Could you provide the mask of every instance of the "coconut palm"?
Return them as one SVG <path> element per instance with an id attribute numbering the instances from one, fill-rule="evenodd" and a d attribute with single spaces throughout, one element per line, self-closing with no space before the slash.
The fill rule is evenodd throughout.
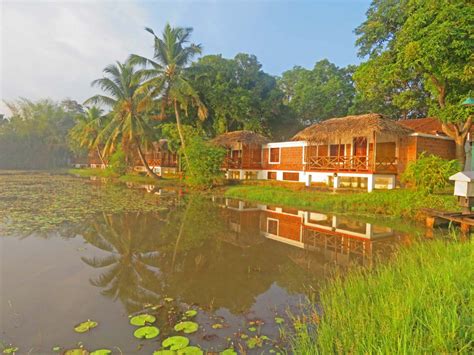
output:
<path id="1" fill-rule="evenodd" d="M 123 149 L 136 148 L 140 159 L 146 170 L 148 175 L 155 178 L 159 178 L 153 171 L 148 164 L 145 158 L 142 148 L 150 145 L 153 140 L 151 127 L 149 125 L 149 116 L 154 104 L 152 97 L 144 90 L 143 83 L 149 78 L 146 71 L 142 70 L 137 70 L 129 60 L 124 63 L 116 62 L 116 64 L 109 65 L 104 70 L 104 77 L 96 80 L 92 82 L 92 86 L 96 86 L 103 90 L 106 95 L 98 94 L 86 100 L 85 104 L 89 103 L 103 105 L 110 107 L 111 111 L 109 114 L 110 121 L 99 134 L 98 139 L 105 141 L 104 153 L 107 154 L 115 150 L 120 143 Z"/>
<path id="2" fill-rule="evenodd" d="M 96 106 L 88 107 L 82 116 L 80 115 L 76 124 L 70 131 L 70 136 L 81 148 L 85 148 L 90 151 L 95 149 L 102 164 L 106 165 L 106 163 L 100 149 L 101 143 L 98 137 L 100 133 L 106 124 L 106 118 L 103 114 L 103 110 L 102 110 Z"/>
<path id="3" fill-rule="evenodd" d="M 151 77 L 145 84 L 149 89 L 153 96 L 161 99 L 163 116 L 167 106 L 171 105 L 174 110 L 177 128 L 187 165 L 189 168 L 189 161 L 185 150 L 186 146 L 181 120 L 181 110 L 187 115 L 189 107 L 196 107 L 198 118 L 202 120 L 206 119 L 208 114 L 207 109 L 201 100 L 197 92 L 187 79 L 187 69 L 193 58 L 202 52 L 202 46 L 198 44 L 189 43 L 190 38 L 193 28 L 171 27 L 168 23 L 165 27 L 161 38 L 156 35 L 150 27 L 145 29 L 154 36 L 154 52 L 153 59 L 149 59 L 138 55 L 131 55 L 130 60 L 134 63 L 139 64 L 147 68 L 147 74 Z"/>

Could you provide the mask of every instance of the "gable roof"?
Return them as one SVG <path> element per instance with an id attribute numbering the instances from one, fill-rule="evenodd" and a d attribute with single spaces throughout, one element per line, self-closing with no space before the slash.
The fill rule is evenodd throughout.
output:
<path id="1" fill-rule="evenodd" d="M 433 117 L 427 117 L 429 118 L 409 119 L 403 120 L 399 120 L 398 123 L 406 127 L 411 129 L 416 132 L 419 133 L 438 135 L 445 135 L 442 129 L 442 125 L 440 121 Z"/>

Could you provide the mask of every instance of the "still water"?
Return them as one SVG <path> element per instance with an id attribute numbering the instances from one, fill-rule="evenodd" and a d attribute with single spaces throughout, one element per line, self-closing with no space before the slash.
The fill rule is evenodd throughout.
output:
<path id="1" fill-rule="evenodd" d="M 107 348 L 118 354 L 150 353 L 161 348 L 161 341 L 170 335 L 187 335 L 192 344 L 205 350 L 218 352 L 231 347 L 239 352 L 260 353 L 285 349 L 285 339 L 281 337 L 279 327 L 290 323 L 289 313 L 298 314 L 305 299 L 319 289 L 335 270 L 345 270 L 356 265 L 372 266 L 381 257 L 389 256 L 399 246 L 409 242 L 412 236 L 392 229 L 343 216 L 250 203 L 216 196 L 182 195 L 169 191 L 148 189 L 144 194 L 155 193 L 157 203 L 167 207 L 158 212 L 106 214 L 99 213 L 80 223 L 67 224 L 48 232 L 0 236 L 1 259 L 0 266 L 0 339 L 4 345 L 13 344 L 20 348 L 18 353 L 53 353 L 53 347 L 60 347 L 61 351 L 80 346 L 89 350 Z M 156 316 L 160 334 L 156 339 L 140 340 L 132 335 L 136 327 L 129 324 L 129 316 L 145 312 Z M 181 334 L 173 329 L 189 309 L 197 310 L 197 315 L 190 320 L 199 324 L 198 331 L 189 335 Z M 98 326 L 86 333 L 75 333 L 74 326 L 89 319 L 98 322 Z M 257 345 L 249 345 L 249 339 L 256 338 Z"/>

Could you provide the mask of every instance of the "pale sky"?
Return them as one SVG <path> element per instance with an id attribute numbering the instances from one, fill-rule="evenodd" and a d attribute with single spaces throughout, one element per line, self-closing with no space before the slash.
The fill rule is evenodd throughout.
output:
<path id="1" fill-rule="evenodd" d="M 152 56 L 152 36 L 144 31 L 144 27 L 151 27 L 159 34 L 167 21 L 174 26 L 194 26 L 193 41 L 203 45 L 205 54 L 221 54 L 225 57 L 231 57 L 240 52 L 255 54 L 267 72 L 277 75 L 297 65 L 311 68 L 316 61 L 326 58 L 340 66 L 359 62 L 354 45 L 355 38 L 353 31 L 364 19 L 370 0 L 252 0 L 232 0 L 114 1 L 90 0 L 22 1 L 0 0 L 0 69 L 0 99 L 0 113 L 8 113 L 2 101 L 25 97 L 31 99 L 49 98 L 59 100 L 68 97 L 81 102 L 98 92 L 89 86 L 91 81 L 102 76 L 102 68 L 117 60 L 123 61 L 131 53 Z"/>

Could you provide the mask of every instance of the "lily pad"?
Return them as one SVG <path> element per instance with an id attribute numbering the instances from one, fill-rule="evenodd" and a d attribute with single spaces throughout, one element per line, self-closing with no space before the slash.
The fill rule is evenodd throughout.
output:
<path id="1" fill-rule="evenodd" d="M 158 328 L 153 326 L 146 326 L 138 328 L 134 333 L 134 336 L 139 339 L 150 339 L 154 338 L 159 335 L 160 332 Z"/>
<path id="2" fill-rule="evenodd" d="M 211 327 L 214 329 L 222 329 L 223 327 L 224 326 L 220 323 L 215 323 L 217 324 L 213 324 Z"/>
<path id="3" fill-rule="evenodd" d="M 185 316 L 190 318 L 195 316 L 197 315 L 197 311 L 195 310 L 189 310 L 185 312 Z"/>
<path id="4" fill-rule="evenodd" d="M 153 315 L 147 314 L 141 314 L 136 316 L 135 316 L 130 319 L 130 324 L 137 326 L 143 326 L 148 323 L 149 324 L 153 323 L 157 320 L 156 319 Z"/>
<path id="5" fill-rule="evenodd" d="M 168 348 L 173 351 L 178 350 L 185 348 L 189 345 L 189 339 L 183 336 L 171 336 L 173 337 L 169 337 L 164 340 L 163 339 L 162 345 L 163 347 Z"/>
<path id="6" fill-rule="evenodd" d="M 249 338 L 246 343 L 247 343 L 247 347 L 250 349 L 254 349 L 256 347 L 262 347 L 265 340 L 269 338 L 265 336 L 265 338 L 256 336 L 255 337 Z"/>
<path id="7" fill-rule="evenodd" d="M 111 350 L 107 349 L 99 349 L 94 351 L 89 355 L 109 355 L 113 352 Z"/>
<path id="8" fill-rule="evenodd" d="M 17 347 L 12 346 L 8 348 L 6 348 L 3 350 L 3 354 L 13 354 L 19 350 L 19 348 Z"/>
<path id="9" fill-rule="evenodd" d="M 258 329 L 255 327 L 249 327 L 248 330 L 252 332 L 254 332 Z"/>
<path id="10" fill-rule="evenodd" d="M 168 297 L 167 297 L 163 299 L 165 300 L 163 301 L 167 302 L 171 302 L 175 299 Z"/>
<path id="11" fill-rule="evenodd" d="M 199 347 L 195 346 L 188 346 L 188 347 L 178 350 L 177 353 L 179 355 L 202 355 L 205 353 Z"/>
<path id="12" fill-rule="evenodd" d="M 237 353 L 234 349 L 230 348 L 226 349 L 219 353 L 221 355 L 237 355 Z"/>
<path id="13" fill-rule="evenodd" d="M 176 352 L 171 350 L 158 350 L 153 352 L 153 355 L 176 355 Z"/>
<path id="14" fill-rule="evenodd" d="M 197 331 L 199 327 L 199 326 L 197 323 L 189 321 L 183 321 L 185 322 L 181 322 L 175 325 L 174 330 L 177 331 L 182 331 L 187 334 L 193 333 Z"/>
<path id="15" fill-rule="evenodd" d="M 87 350 L 79 348 L 75 348 L 77 349 L 70 349 L 65 351 L 64 355 L 89 355 L 89 352 Z"/>
<path id="16" fill-rule="evenodd" d="M 279 317 L 275 317 L 274 319 L 277 324 L 281 324 L 284 323 L 285 320 L 283 318 Z"/>
<path id="17" fill-rule="evenodd" d="M 52 348 L 52 351 L 57 352 L 58 352 L 62 349 L 61 348 L 60 346 L 56 346 Z"/>
<path id="18" fill-rule="evenodd" d="M 83 322 L 76 326 L 75 326 L 74 330 L 79 333 L 83 333 L 88 331 L 91 329 L 95 328 L 98 324 L 97 322 L 89 320 L 85 321 L 87 322 Z"/>

